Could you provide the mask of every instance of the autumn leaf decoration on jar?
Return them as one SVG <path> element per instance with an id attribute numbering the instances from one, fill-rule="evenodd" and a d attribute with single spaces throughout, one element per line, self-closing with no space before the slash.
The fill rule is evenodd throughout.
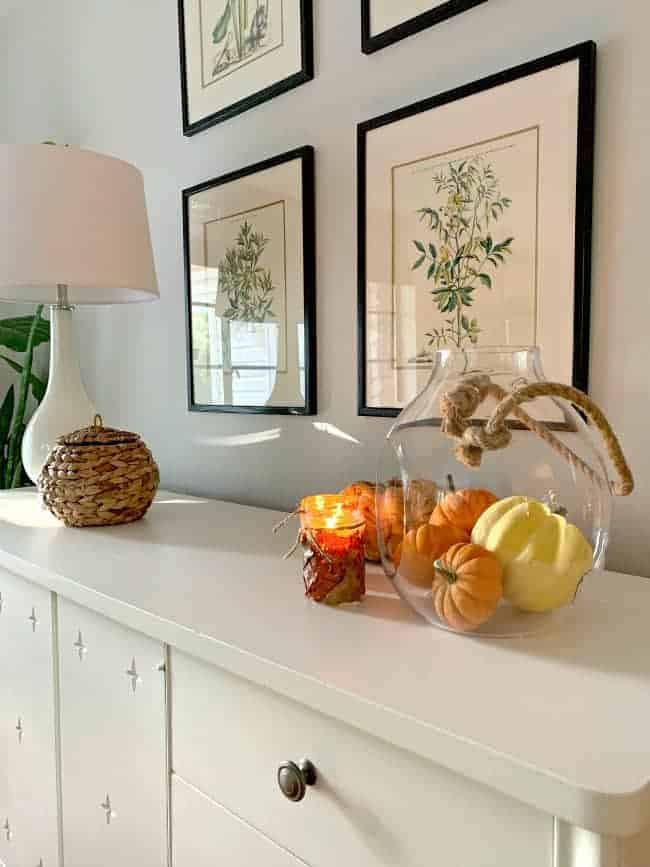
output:
<path id="1" fill-rule="evenodd" d="M 306 596 L 316 602 L 332 606 L 361 601 L 365 594 L 365 523 L 354 497 L 328 494 L 305 497 L 292 517 L 297 516 L 300 520 L 300 530 L 297 542 L 285 557 L 291 556 L 300 544 L 303 548 L 303 578 Z M 275 530 L 286 523 L 286 518 Z"/>

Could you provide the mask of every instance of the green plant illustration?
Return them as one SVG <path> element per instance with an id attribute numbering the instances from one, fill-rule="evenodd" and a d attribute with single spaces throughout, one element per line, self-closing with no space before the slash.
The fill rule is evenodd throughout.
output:
<path id="1" fill-rule="evenodd" d="M 247 220 L 240 227 L 235 246 L 227 249 L 225 256 L 219 264 L 219 291 L 227 294 L 229 307 L 223 314 L 225 319 L 259 323 L 277 317 L 272 308 L 275 290 L 270 269 L 260 266 L 260 259 L 270 240 L 262 233 L 254 231 L 253 227 Z"/>
<path id="2" fill-rule="evenodd" d="M 493 290 L 496 272 L 507 261 L 506 256 L 512 253 L 513 236 L 496 241 L 492 230 L 512 203 L 511 199 L 502 195 L 500 183 L 491 164 L 481 154 L 468 159 L 451 162 L 432 177 L 436 197 L 446 197 L 446 203 L 437 207 L 424 207 L 417 212 L 422 222 L 426 223 L 436 241 L 412 241 L 418 254 L 412 270 L 427 269 L 427 280 L 434 284 L 431 293 L 435 306 L 445 318 L 441 326 L 428 333 L 429 346 L 441 347 L 449 344 L 462 348 L 466 343 L 477 344 L 481 331 L 477 318 L 471 318 L 468 312 L 479 289 Z"/>
<path id="3" fill-rule="evenodd" d="M 27 407 L 30 391 L 36 401 L 40 402 L 44 396 L 47 383 L 33 373 L 34 351 L 40 345 L 50 340 L 50 326 L 48 321 L 42 318 L 43 305 L 36 308 L 34 315 L 0 320 L 0 346 L 23 355 L 21 364 L 0 351 L 0 358 L 18 375 L 17 390 L 15 385 L 11 385 L 0 405 L 0 488 L 14 488 L 22 486 L 27 480 L 21 460 L 21 445 L 26 426 Z"/>
<path id="4" fill-rule="evenodd" d="M 269 19 L 268 0 L 226 0 L 226 5 L 212 33 L 212 41 L 219 49 L 219 53 L 216 57 L 212 76 L 220 75 L 234 65 L 242 62 L 257 52 L 263 45 L 268 31 Z"/>

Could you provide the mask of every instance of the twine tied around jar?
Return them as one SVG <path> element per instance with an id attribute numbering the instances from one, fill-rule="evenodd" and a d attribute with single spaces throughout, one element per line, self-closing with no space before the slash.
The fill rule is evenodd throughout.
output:
<path id="1" fill-rule="evenodd" d="M 453 453 L 458 461 L 470 469 L 480 467 L 484 450 L 502 450 L 510 445 L 513 435 L 507 425 L 507 419 L 510 414 L 550 446 L 553 450 L 597 484 L 607 486 L 615 496 L 629 496 L 634 488 L 634 480 L 618 439 L 603 412 L 585 393 L 571 386 L 550 382 L 537 383 L 522 386 L 509 393 L 484 374 L 467 375 L 458 386 L 444 395 L 441 400 L 442 433 L 458 442 Z M 608 453 L 619 477 L 617 483 L 604 478 L 552 433 L 546 425 L 534 419 L 519 406 L 540 397 L 559 397 L 573 404 L 584 412 L 602 436 Z M 489 419 L 483 423 L 472 422 L 472 417 L 489 396 L 498 402 Z"/>
<path id="2" fill-rule="evenodd" d="M 289 560 L 295 553 L 300 546 L 309 546 L 314 548 L 326 559 L 331 562 L 327 554 L 321 549 L 312 532 L 309 530 L 299 529 L 296 540 L 284 555 L 282 560 Z M 274 526 L 272 531 L 274 535 L 284 528 L 292 519 L 305 514 L 305 510 L 298 507 L 291 513 L 286 515 L 279 523 Z"/>

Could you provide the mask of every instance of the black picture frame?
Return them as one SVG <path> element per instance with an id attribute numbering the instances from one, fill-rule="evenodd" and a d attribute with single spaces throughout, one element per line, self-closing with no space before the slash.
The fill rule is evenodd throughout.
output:
<path id="1" fill-rule="evenodd" d="M 184 135 L 189 137 L 256 107 L 313 79 L 314 75 L 314 27 L 313 0 L 300 0 L 301 36 L 301 68 L 286 78 L 272 83 L 255 93 L 198 120 L 191 122 L 189 116 L 188 82 L 187 77 L 188 70 L 186 46 L 185 15 L 185 0 L 177 0 L 180 62 L 182 123 Z"/>
<path id="2" fill-rule="evenodd" d="M 366 230 L 367 158 L 366 139 L 369 132 L 441 106 L 576 60 L 579 66 L 575 232 L 573 358 L 572 385 L 588 392 L 590 339 L 593 202 L 596 92 L 596 65 L 597 45 L 592 41 L 587 41 L 390 112 L 359 124 L 357 129 L 358 263 L 358 415 L 373 417 L 397 417 L 402 410 L 395 407 L 372 407 L 367 405 L 366 376 L 367 354 L 366 329 L 367 235 Z"/>
<path id="3" fill-rule="evenodd" d="M 197 184 L 182 191 L 182 213 L 184 258 L 188 408 L 189 412 L 215 412 L 222 413 L 312 416 L 317 414 L 317 342 L 316 319 L 316 228 L 315 205 L 315 150 L 309 144 L 240 169 Z M 258 173 L 297 160 L 301 160 L 302 198 L 302 240 L 305 347 L 305 402 L 303 407 L 214 405 L 197 404 L 194 399 L 194 368 L 193 361 L 190 232 L 189 201 L 195 194 L 254 175 Z"/>
<path id="4" fill-rule="evenodd" d="M 362 32 L 362 51 L 366 54 L 371 54 L 418 33 L 454 16 L 487 2 L 487 0 L 449 0 L 435 8 L 424 12 L 378 34 L 371 35 L 371 0 L 361 0 Z"/>

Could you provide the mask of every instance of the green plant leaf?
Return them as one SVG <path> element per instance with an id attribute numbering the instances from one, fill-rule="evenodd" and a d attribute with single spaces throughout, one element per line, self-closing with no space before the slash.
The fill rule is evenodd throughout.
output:
<path id="1" fill-rule="evenodd" d="M 422 254 L 412 266 L 412 270 L 416 270 L 420 268 L 424 262 L 426 258 L 426 256 Z"/>
<path id="2" fill-rule="evenodd" d="M 227 4 L 221 17 L 214 28 L 212 36 L 214 44 L 218 44 L 223 41 L 227 33 L 232 16 L 232 12 L 230 0 L 228 0 Z"/>
<path id="3" fill-rule="evenodd" d="M 446 297 L 441 297 L 440 302 L 440 312 L 445 313 L 453 312 L 458 306 L 457 299 L 455 293 L 449 292 Z"/>
<path id="4" fill-rule="evenodd" d="M 419 241 L 414 240 L 413 242 L 417 250 L 421 253 L 425 255 L 426 255 L 426 250 L 423 243 Z"/>
<path id="5" fill-rule="evenodd" d="M 429 246 L 429 252 L 431 256 L 434 261 L 437 257 L 437 250 L 434 244 L 433 243 L 429 243 L 428 248 Z"/>
<path id="6" fill-rule="evenodd" d="M 480 281 L 489 289 L 492 289 L 492 280 L 489 275 L 481 272 L 478 276 Z"/>
<path id="7" fill-rule="evenodd" d="M 34 397 L 39 403 L 43 400 L 46 390 L 47 384 L 41 379 L 33 374 L 30 377 L 30 384 Z M 4 360 L 14 371 L 20 375 L 23 373 L 23 366 L 4 355 L 0 355 L 0 359 Z"/>
<path id="8" fill-rule="evenodd" d="M 505 252 L 512 253 L 512 251 L 510 248 L 514 238 L 510 237 L 502 242 L 495 245 L 494 246 L 491 252 L 494 255 L 500 254 Z"/>
<path id="9" fill-rule="evenodd" d="M 7 392 L 0 408 L 0 454 L 3 450 L 8 438 L 14 411 L 15 399 L 15 390 L 13 384 Z"/>
<path id="10" fill-rule="evenodd" d="M 489 234 L 481 243 L 481 247 L 485 250 L 486 254 L 490 255 L 493 247 L 493 243 L 492 239 Z"/>
<path id="11" fill-rule="evenodd" d="M 431 264 L 428 270 L 427 277 L 428 280 L 431 280 L 435 274 L 436 270 L 436 263 L 434 262 L 435 263 Z"/>
<path id="12" fill-rule="evenodd" d="M 417 211 L 420 217 L 420 221 L 424 221 L 428 217 L 430 229 L 433 231 L 440 225 L 440 218 L 438 212 L 431 208 L 424 208 Z"/>
<path id="13" fill-rule="evenodd" d="M 5 486 L 11 488 L 19 487 L 22 479 L 23 469 L 20 454 L 21 445 L 26 426 L 25 419 L 27 400 L 29 391 L 34 352 L 39 329 L 43 322 L 42 317 L 43 305 L 39 305 L 33 316 L 29 318 L 31 323 L 27 337 L 23 368 L 18 386 L 18 393 L 15 410 L 8 438 L 6 457 L 5 475 Z M 49 325 L 47 332 L 49 336 Z"/>
<path id="14" fill-rule="evenodd" d="M 0 320 L 0 345 L 17 352 L 23 353 L 27 351 L 30 333 L 34 317 L 31 315 Z M 37 325 L 33 338 L 33 347 L 49 341 L 50 337 L 50 328 L 48 320 L 40 319 Z"/>

